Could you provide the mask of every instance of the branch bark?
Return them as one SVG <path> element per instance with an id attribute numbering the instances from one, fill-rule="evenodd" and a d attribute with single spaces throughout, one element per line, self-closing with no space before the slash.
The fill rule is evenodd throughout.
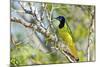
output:
<path id="1" fill-rule="evenodd" d="M 91 22 L 89 28 L 88 41 L 87 52 L 88 50 L 87 54 L 88 56 L 87 60 L 90 61 L 94 61 L 95 59 L 93 56 L 92 58 L 91 51 L 92 48 L 93 51 L 92 52 L 93 54 L 94 55 L 95 55 L 94 52 L 93 52 L 94 50 L 95 52 L 95 40 L 94 42 L 95 38 L 95 7 L 92 9 L 94 9 L 92 13 L 91 11 Z M 94 48 L 94 49 L 93 49 L 93 48 Z"/>

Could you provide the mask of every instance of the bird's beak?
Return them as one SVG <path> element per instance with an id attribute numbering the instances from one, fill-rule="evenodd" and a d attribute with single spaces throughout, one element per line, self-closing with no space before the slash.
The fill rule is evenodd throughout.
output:
<path id="1" fill-rule="evenodd" d="M 55 19 L 59 20 L 59 18 L 57 16 Z"/>

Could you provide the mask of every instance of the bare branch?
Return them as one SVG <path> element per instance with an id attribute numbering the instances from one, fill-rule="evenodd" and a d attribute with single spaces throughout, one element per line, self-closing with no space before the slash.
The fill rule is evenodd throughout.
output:
<path id="1" fill-rule="evenodd" d="M 28 22 L 25 21 L 25 20 L 17 18 L 18 17 L 11 17 L 11 21 L 19 23 L 25 26 L 25 27 L 32 28 L 32 24 Z"/>
<path id="2" fill-rule="evenodd" d="M 26 12 L 24 13 L 32 14 L 32 11 L 30 10 L 25 9 L 20 1 L 17 2 L 21 5 L 22 9 Z"/>
<path id="3" fill-rule="evenodd" d="M 30 2 L 28 3 L 30 7 L 31 12 L 32 10 L 31 3 Z"/>
<path id="4" fill-rule="evenodd" d="M 94 43 L 93 43 L 95 38 L 93 36 L 95 36 L 94 32 L 95 32 L 95 11 L 94 12 L 95 8 L 94 8 L 93 12 L 91 12 L 91 22 L 89 27 L 89 34 L 88 34 L 88 46 L 87 46 L 87 50 L 88 52 L 87 53 L 88 54 L 88 58 L 87 58 L 88 61 L 91 61 L 91 56 L 90 53 L 91 53 L 91 47 L 93 47 Z M 93 48 L 92 50 L 94 50 Z M 92 35 L 94 35 L 92 36 Z M 92 60 L 94 60 L 92 59 Z"/>

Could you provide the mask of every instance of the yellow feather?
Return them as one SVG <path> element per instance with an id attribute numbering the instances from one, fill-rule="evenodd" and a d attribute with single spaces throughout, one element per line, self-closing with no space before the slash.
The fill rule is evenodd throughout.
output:
<path id="1" fill-rule="evenodd" d="M 64 42 L 68 47 L 70 52 L 72 53 L 70 54 L 76 58 L 74 59 L 78 58 L 77 50 L 73 41 L 71 34 L 68 32 L 66 24 L 65 24 L 63 28 L 59 29 L 58 30 L 58 34 L 59 36 Z"/>

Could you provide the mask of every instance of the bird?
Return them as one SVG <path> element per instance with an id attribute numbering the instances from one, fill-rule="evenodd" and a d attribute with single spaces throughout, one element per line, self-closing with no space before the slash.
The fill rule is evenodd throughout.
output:
<path id="1" fill-rule="evenodd" d="M 64 16 L 59 16 L 55 18 L 54 18 L 52 22 L 53 25 L 55 30 L 56 30 L 58 37 L 60 37 L 60 39 L 64 42 L 65 46 L 67 46 L 69 49 L 69 53 L 66 52 L 68 52 L 67 48 L 62 50 L 64 53 L 64 54 L 68 54 L 73 58 L 74 58 L 77 63 L 79 60 L 77 49 L 76 50 L 75 43 L 73 37 L 72 32 L 69 26 L 67 21 L 66 21 Z"/>

